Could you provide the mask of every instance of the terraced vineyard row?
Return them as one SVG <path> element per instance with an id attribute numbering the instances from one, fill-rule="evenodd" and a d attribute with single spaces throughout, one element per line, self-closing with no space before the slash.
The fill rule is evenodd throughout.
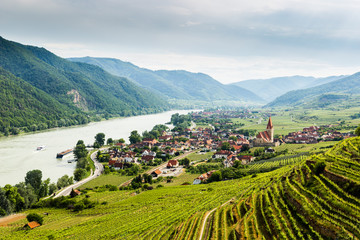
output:
<path id="1" fill-rule="evenodd" d="M 212 214 L 207 224 L 208 228 L 202 239 L 314 239 L 360 239 L 360 200 L 353 188 L 358 189 L 360 185 L 358 177 L 359 155 L 360 138 L 355 138 L 338 143 L 333 149 L 321 156 L 314 156 L 305 164 L 294 166 L 291 171 L 283 167 L 283 177 L 274 176 L 271 182 L 262 186 L 259 184 L 244 196 L 225 206 L 219 207 Z M 321 170 L 319 161 L 326 161 L 326 168 Z M 345 183 L 353 187 L 350 192 L 347 188 L 342 188 Z"/>

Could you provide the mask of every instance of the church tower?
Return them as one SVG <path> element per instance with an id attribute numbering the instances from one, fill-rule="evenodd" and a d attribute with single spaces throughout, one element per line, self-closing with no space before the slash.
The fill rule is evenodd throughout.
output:
<path id="1" fill-rule="evenodd" d="M 271 117 L 270 115 L 266 129 L 267 132 L 271 140 L 271 142 L 274 142 L 274 128 L 272 122 Z"/>

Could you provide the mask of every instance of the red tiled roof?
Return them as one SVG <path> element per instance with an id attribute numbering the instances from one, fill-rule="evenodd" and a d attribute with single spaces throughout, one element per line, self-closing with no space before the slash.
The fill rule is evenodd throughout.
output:
<path id="1" fill-rule="evenodd" d="M 154 156 L 148 155 L 145 156 L 144 157 L 143 155 L 142 160 L 149 161 L 154 159 Z"/>
<path id="2" fill-rule="evenodd" d="M 257 138 L 261 138 L 268 142 L 272 140 L 271 139 L 267 131 L 263 131 L 265 132 L 259 132 L 257 136 L 255 137 Z"/>
<path id="3" fill-rule="evenodd" d="M 30 222 L 27 224 L 31 229 L 41 226 L 40 225 L 38 222 L 34 221 Z"/>

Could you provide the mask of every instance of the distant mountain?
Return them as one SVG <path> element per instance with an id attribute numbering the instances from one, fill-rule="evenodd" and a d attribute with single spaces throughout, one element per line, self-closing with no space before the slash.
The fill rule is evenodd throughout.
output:
<path id="1" fill-rule="evenodd" d="M 181 70 L 173 71 L 167 71 L 163 70 L 157 71 L 141 68 L 130 63 L 121 61 L 117 59 L 84 57 L 85 58 L 70 58 L 69 60 L 76 62 L 82 62 L 95 65 L 100 67 L 114 75 L 128 78 L 145 88 L 163 95 L 170 99 L 202 100 L 206 101 L 225 100 L 239 100 L 249 102 L 264 102 L 263 99 L 252 92 L 241 87 L 224 85 L 207 75 L 202 73 L 193 73 Z"/>
<path id="2" fill-rule="evenodd" d="M 155 112 L 168 109 L 168 103 L 162 98 L 151 92 L 141 88 L 128 79 L 115 76 L 106 72 L 101 68 L 93 65 L 82 63 L 75 63 L 59 57 L 43 48 L 28 46 L 6 40 L 0 37 L 0 67 L 2 67 L 3 80 L 9 82 L 21 89 L 24 84 L 19 82 L 22 80 L 31 85 L 35 90 L 27 92 L 31 95 L 39 93 L 48 100 L 42 101 L 33 96 L 43 104 L 41 108 L 54 108 L 58 109 L 55 120 L 59 121 L 64 117 L 74 116 L 74 114 L 79 114 L 82 116 L 94 116 L 98 114 L 104 114 L 107 116 L 125 116 Z M 3 98 L 8 90 L 6 84 L 0 93 Z M 25 115 L 13 116 L 15 118 L 25 118 Z M 28 94 L 21 97 L 32 99 Z M 44 117 L 49 120 L 51 118 L 45 114 Z M 39 115 L 44 114 L 40 110 Z M 15 125 L 10 122 L 10 126 Z"/>
<path id="3" fill-rule="evenodd" d="M 291 91 L 277 98 L 273 101 L 266 105 L 266 106 L 270 107 L 287 106 L 311 105 L 320 107 L 326 105 L 337 102 L 360 97 L 360 72 L 349 76 L 318 86 L 301 90 Z"/>
<path id="4" fill-rule="evenodd" d="M 287 77 L 280 77 L 267 79 L 251 80 L 247 80 L 230 84 L 232 85 L 239 86 L 255 93 L 260 96 L 267 101 L 271 101 L 275 99 L 275 98 L 293 90 L 303 89 L 312 87 L 327 83 L 344 77 L 346 76 L 334 76 L 323 78 L 319 78 L 299 76 L 291 76 Z"/>

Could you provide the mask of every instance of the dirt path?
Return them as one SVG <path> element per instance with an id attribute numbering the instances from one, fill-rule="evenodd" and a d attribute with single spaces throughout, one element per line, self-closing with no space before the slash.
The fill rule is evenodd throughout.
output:
<path id="1" fill-rule="evenodd" d="M 219 207 L 217 207 L 213 209 L 212 210 L 207 212 L 205 215 L 205 217 L 202 223 L 202 224 L 200 232 L 199 240 L 201 240 L 203 237 L 204 229 L 207 222 L 208 217 Z M 229 203 L 231 203 L 229 202 L 235 199 L 233 198 L 229 200 L 221 205 L 220 208 L 228 204 Z M 207 226 L 206 231 L 205 237 L 207 235 L 209 230 Z"/>
<path id="2" fill-rule="evenodd" d="M 0 227 L 7 226 L 8 226 L 8 224 L 12 223 L 19 220 L 26 218 L 26 215 L 24 214 L 12 214 L 14 215 L 10 215 L 5 217 L 0 218 Z"/>

